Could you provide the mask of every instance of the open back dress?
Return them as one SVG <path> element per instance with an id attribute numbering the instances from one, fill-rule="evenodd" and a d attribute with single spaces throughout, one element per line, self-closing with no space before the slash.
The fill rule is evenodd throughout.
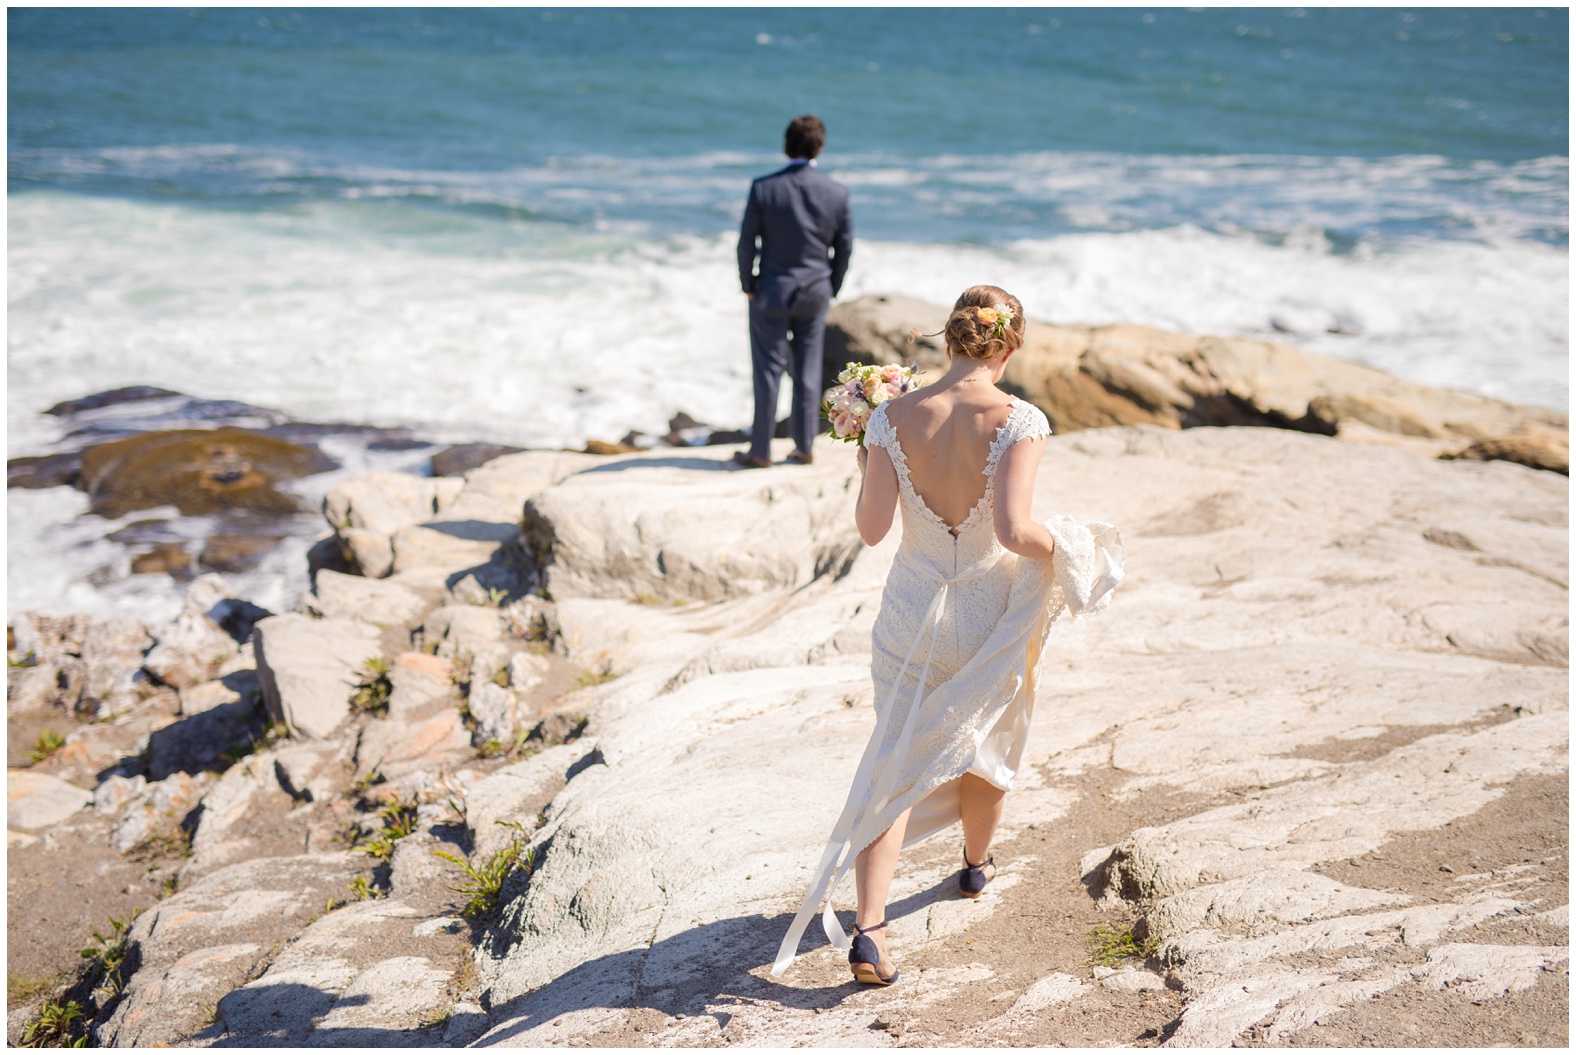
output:
<path id="1" fill-rule="evenodd" d="M 1009 791 L 1022 757 L 1034 705 L 1035 671 L 1050 626 L 1064 611 L 1074 616 L 1103 609 L 1122 574 L 1122 548 L 1116 529 L 1059 515 L 1044 523 L 1056 542 L 1051 561 L 1020 558 L 1004 548 L 994 532 L 995 475 L 1000 459 L 1015 443 L 1051 435 L 1044 413 L 1016 398 L 1006 422 L 997 431 L 986 458 L 984 493 L 962 523 L 953 528 L 933 512 L 912 487 L 906 458 L 883 404 L 871 415 L 864 444 L 887 450 L 898 477 L 903 536 L 886 582 L 871 644 L 877 721 L 811 886 L 779 950 L 772 973 L 779 978 L 793 959 L 810 917 L 824 899 L 823 927 L 832 946 L 846 950 L 850 941 L 833 914 L 830 894 L 860 852 L 910 808 L 905 847 L 960 821 L 959 787 L 963 774 L 972 773 Z"/>

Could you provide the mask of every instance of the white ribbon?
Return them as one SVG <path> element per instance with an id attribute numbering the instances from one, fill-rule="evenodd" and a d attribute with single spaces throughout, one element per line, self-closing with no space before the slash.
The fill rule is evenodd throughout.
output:
<path id="1" fill-rule="evenodd" d="M 921 554 L 909 553 L 898 557 L 939 584 L 913 643 L 878 713 L 875 729 L 862 756 L 845 805 L 838 818 L 813 880 L 779 949 L 771 974 L 779 979 L 796 955 L 798 944 L 816 907 L 825 899 L 822 927 L 831 945 L 839 950 L 850 947 L 850 940 L 835 917 L 830 894 L 863 849 L 881 833 L 871 830 L 888 802 L 901 760 L 905 757 L 913 734 L 913 718 L 922 702 L 936 642 L 951 585 L 983 576 L 995 567 L 1001 553 L 948 576 Z M 925 660 L 894 751 L 894 763 L 888 766 L 879 787 L 872 790 L 860 825 L 850 833 L 860 800 L 860 790 L 868 785 L 883 743 L 897 692 L 919 646 L 927 634 L 930 639 Z"/>

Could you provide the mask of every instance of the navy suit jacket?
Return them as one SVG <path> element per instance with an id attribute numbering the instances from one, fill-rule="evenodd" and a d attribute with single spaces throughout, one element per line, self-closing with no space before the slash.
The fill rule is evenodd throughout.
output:
<path id="1" fill-rule="evenodd" d="M 848 189 L 808 164 L 797 164 L 753 181 L 743 217 L 737 251 L 742 290 L 755 295 L 755 306 L 766 311 L 789 310 L 805 292 L 829 300 L 840 291 L 852 251 L 853 235 Z"/>

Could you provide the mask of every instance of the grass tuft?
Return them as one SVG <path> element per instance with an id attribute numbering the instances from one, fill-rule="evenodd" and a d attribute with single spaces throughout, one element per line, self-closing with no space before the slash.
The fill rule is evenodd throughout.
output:
<path id="1" fill-rule="evenodd" d="M 529 874 L 534 870 L 534 850 L 524 848 L 522 840 L 517 837 L 507 846 L 493 854 L 487 862 L 479 867 L 465 858 L 445 851 L 433 851 L 433 855 L 449 861 L 462 869 L 468 881 L 452 888 L 454 892 L 467 896 L 468 902 L 461 910 L 461 914 L 470 920 L 489 921 L 497 912 L 503 883 L 517 867 Z"/>
<path id="2" fill-rule="evenodd" d="M 1092 952 L 1088 964 L 1113 968 L 1127 960 L 1147 958 L 1155 952 L 1159 944 L 1158 939 L 1152 936 L 1139 940 L 1131 926 L 1120 929 L 1103 924 L 1095 927 L 1088 933 Z"/>
<path id="3" fill-rule="evenodd" d="M 619 675 L 612 670 L 610 666 L 604 666 L 598 670 L 585 670 L 578 678 L 576 683 L 579 688 L 604 684 L 616 679 Z"/>
<path id="4" fill-rule="evenodd" d="M 396 842 L 414 832 L 419 824 L 416 802 L 396 801 L 385 804 L 378 812 L 378 816 L 384 823 L 381 831 L 360 848 L 362 852 L 381 860 L 391 860 Z"/>
<path id="5" fill-rule="evenodd" d="M 351 698 L 350 703 L 353 710 L 360 713 L 368 713 L 378 717 L 386 715 L 388 708 L 388 701 L 392 691 L 392 685 L 388 676 L 389 668 L 388 663 L 379 657 L 370 657 L 364 663 L 359 673 L 358 688 Z"/>
<path id="6" fill-rule="evenodd" d="M 384 892 L 371 885 L 365 876 L 357 875 L 348 885 L 351 892 L 358 901 L 380 898 L 386 896 Z"/>
<path id="7" fill-rule="evenodd" d="M 81 1036 L 72 1038 L 73 1025 L 83 1018 L 84 1008 L 74 1000 L 65 1001 L 51 1000 L 45 1003 L 37 1016 L 25 1029 L 21 1038 L 21 1047 L 84 1047 L 88 1036 L 84 1032 Z"/>
<path id="8" fill-rule="evenodd" d="M 37 765 L 50 757 L 57 751 L 66 745 L 65 736 L 51 729 L 45 729 L 40 733 L 34 746 L 29 751 L 30 765 Z"/>

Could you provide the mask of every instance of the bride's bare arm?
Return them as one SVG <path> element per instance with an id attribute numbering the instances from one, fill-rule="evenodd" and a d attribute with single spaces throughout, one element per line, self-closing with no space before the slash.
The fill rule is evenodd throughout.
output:
<path id="1" fill-rule="evenodd" d="M 892 525 L 898 498 L 898 483 L 896 471 L 885 448 L 878 446 L 872 449 L 861 446 L 858 453 L 858 460 L 862 475 L 861 489 L 856 506 L 856 523 L 862 539 L 867 545 L 874 546 L 886 536 Z"/>
<path id="2" fill-rule="evenodd" d="M 1045 445 L 1043 439 L 1024 439 L 1014 444 L 1003 454 L 997 468 L 994 507 L 994 525 L 997 536 L 1006 549 L 1021 556 L 1037 559 L 1050 559 L 1054 551 L 1054 540 L 1042 525 L 1032 518 L 1032 504 L 1037 473 Z"/>

